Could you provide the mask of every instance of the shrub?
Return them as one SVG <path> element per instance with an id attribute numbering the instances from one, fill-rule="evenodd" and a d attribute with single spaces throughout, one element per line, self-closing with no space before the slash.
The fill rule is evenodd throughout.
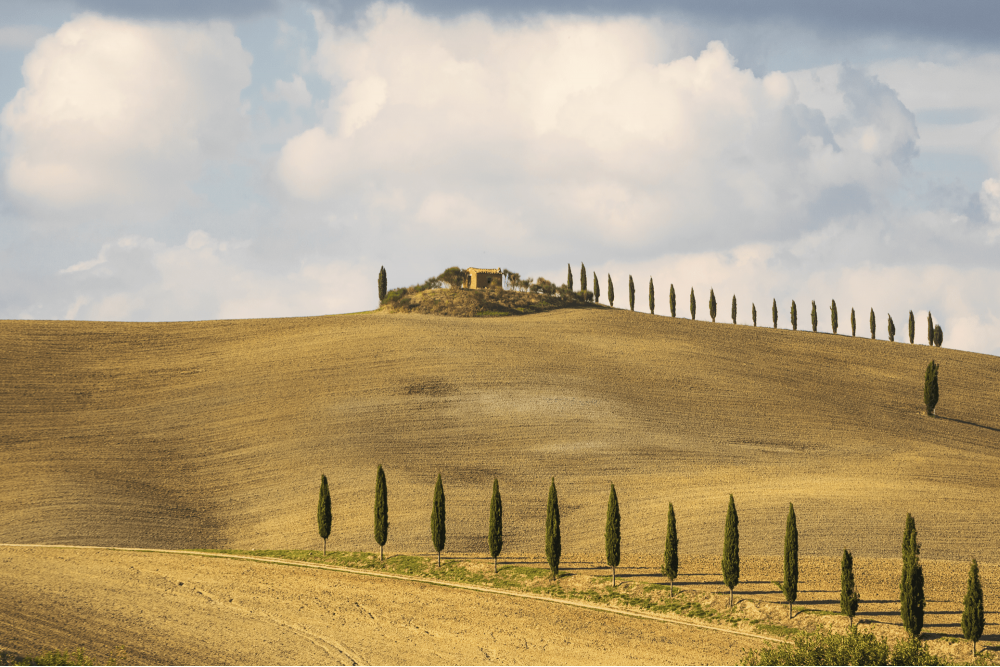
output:
<path id="1" fill-rule="evenodd" d="M 943 331 L 940 325 L 936 324 L 934 328 L 933 338 L 934 346 L 939 347 L 943 344 Z"/>
<path id="2" fill-rule="evenodd" d="M 885 639 L 879 638 L 870 632 L 859 632 L 857 626 L 853 626 L 848 634 L 842 635 L 823 632 L 819 633 L 804 633 L 797 636 L 793 645 L 779 644 L 764 647 L 759 651 L 748 651 L 744 653 L 742 663 L 748 665 L 943 665 L 942 659 L 933 654 L 918 640 L 901 641 L 890 646 Z"/>
<path id="3" fill-rule="evenodd" d="M 939 365 L 932 360 L 928 365 L 925 372 L 924 396 L 925 408 L 925 414 L 928 416 L 934 416 L 936 405 L 939 399 L 938 380 L 938 373 Z"/>

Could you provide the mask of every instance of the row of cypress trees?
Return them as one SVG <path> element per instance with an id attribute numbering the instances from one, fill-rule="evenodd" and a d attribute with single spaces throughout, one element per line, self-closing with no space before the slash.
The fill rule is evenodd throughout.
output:
<path id="1" fill-rule="evenodd" d="M 928 345 L 940 347 L 943 342 L 943 329 L 933 321 L 932 314 L 928 311 Z M 718 304 L 714 292 L 714 288 L 710 288 L 709 314 L 713 323 L 716 321 Z M 836 334 L 839 327 L 837 306 L 834 299 L 830 307 L 832 332 Z M 670 284 L 669 305 L 671 317 L 676 317 L 676 292 L 673 284 Z M 650 276 L 649 287 L 649 309 L 651 314 L 655 314 L 655 289 L 653 280 Z M 798 314 L 796 302 L 792 299 L 790 311 L 790 319 L 792 330 L 797 330 Z M 812 300 L 811 315 L 812 332 L 818 332 L 818 316 L 816 302 Z M 633 277 L 629 274 L 629 299 L 630 309 L 634 311 L 635 303 L 635 290 Z M 915 338 L 915 321 L 912 309 L 909 313 L 909 342 L 913 345 Z M 689 300 L 691 319 L 695 319 L 697 307 L 695 292 L 692 287 Z M 891 314 L 888 315 L 887 331 L 890 342 L 894 342 L 896 330 Z M 872 308 L 869 319 L 871 338 L 876 339 L 876 317 Z M 731 303 L 731 319 L 733 324 L 737 324 L 737 297 L 733 295 Z M 612 278 L 608 273 L 608 293 L 609 303 L 613 308 L 614 300 L 614 290 Z M 778 311 L 776 300 L 772 300 L 772 315 L 773 329 L 778 327 Z M 596 272 L 594 272 L 594 300 L 600 302 L 600 292 Z M 851 314 L 852 337 L 856 335 L 857 327 L 856 312 L 852 307 Z M 587 292 L 585 267 L 581 264 L 582 290 Z M 757 326 L 757 308 L 752 302 L 751 311 L 753 326 Z M 568 266 L 568 284 L 572 290 L 572 270 Z"/>
<path id="2" fill-rule="evenodd" d="M 923 627 L 925 601 L 923 569 L 920 560 L 920 548 L 914 518 L 908 512 L 905 524 L 902 548 L 902 571 L 900 583 L 900 608 L 903 625 L 914 638 L 919 637 Z M 739 523 L 734 497 L 730 493 L 724 532 L 721 565 L 724 583 L 730 591 L 730 608 L 734 603 L 734 590 L 740 578 Z M 977 562 L 974 558 L 970 567 L 962 619 L 963 636 L 973 642 L 973 655 L 985 625 L 983 597 Z M 783 579 L 780 586 L 792 616 L 792 604 L 797 600 L 799 573 L 797 520 L 793 504 L 789 503 L 784 544 Z M 606 562 L 612 570 L 612 585 L 616 587 L 616 572 L 621 556 L 621 518 L 616 490 L 612 482 L 608 501 L 605 532 Z M 557 578 L 561 554 L 560 516 L 554 476 L 549 487 L 546 523 L 546 556 L 553 579 Z M 383 548 L 387 540 L 389 528 L 386 477 L 380 464 L 377 469 L 374 509 L 374 537 L 380 548 L 380 560 L 384 559 Z M 499 482 L 494 478 L 489 513 L 488 549 L 496 570 L 503 543 L 503 513 Z M 840 609 L 852 623 L 861 600 L 854 580 L 853 555 L 846 549 L 842 553 Z M 443 482 L 439 472 L 434 488 L 431 521 L 432 542 L 438 555 L 438 568 L 446 542 L 446 509 Z M 669 503 L 667 532 L 662 572 L 670 582 L 671 597 L 679 565 L 677 528 L 673 504 Z M 321 478 L 318 518 L 319 535 L 324 541 L 324 555 L 332 523 L 331 501 L 325 473 Z"/>

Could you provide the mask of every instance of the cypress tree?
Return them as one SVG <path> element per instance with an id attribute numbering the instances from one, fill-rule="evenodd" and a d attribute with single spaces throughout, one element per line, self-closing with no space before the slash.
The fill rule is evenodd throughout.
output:
<path id="1" fill-rule="evenodd" d="M 374 511 L 374 537 L 380 548 L 380 561 L 384 560 L 383 548 L 387 541 L 388 529 L 389 525 L 388 518 L 386 478 L 382 467 L 380 464 L 377 469 Z"/>
<path id="2" fill-rule="evenodd" d="M 871 309 L 870 316 L 870 326 L 871 338 L 875 340 L 876 326 L 875 317 L 873 309 Z"/>
<path id="3" fill-rule="evenodd" d="M 594 301 L 599 304 L 600 298 L 600 290 L 598 278 L 595 271 L 593 274 L 594 296 Z"/>
<path id="4" fill-rule="evenodd" d="M 853 557 L 850 551 L 845 549 L 842 556 L 841 589 L 841 610 L 849 619 L 853 628 L 853 619 L 859 606 L 860 598 L 856 588 L 855 580 L 853 570 Z"/>
<path id="5" fill-rule="evenodd" d="M 776 299 L 772 299 L 772 312 L 773 328 L 777 329 L 778 313 L 776 303 Z"/>
<path id="6" fill-rule="evenodd" d="M 497 572 L 497 559 L 502 549 L 503 543 L 503 517 L 502 502 L 499 487 L 498 480 L 494 478 L 492 497 L 490 507 L 490 517 L 488 543 L 490 555 L 494 560 L 494 571 Z M 597 284 L 595 281 L 595 288 Z"/>
<path id="7" fill-rule="evenodd" d="M 890 342 L 894 342 L 895 330 L 894 323 L 890 314 L 888 317 L 888 330 L 889 338 Z"/>
<path id="8" fill-rule="evenodd" d="M 621 520 L 615 488 L 612 482 L 608 503 L 605 536 L 606 556 L 607 564 L 612 568 L 613 576 L 613 587 L 616 587 L 616 569 L 620 562 L 620 544 L 621 540 L 620 527 Z"/>
<path id="9" fill-rule="evenodd" d="M 964 607 L 961 624 L 964 638 L 973 642 L 973 658 L 976 654 L 976 642 L 981 638 L 984 628 L 985 622 L 983 594 L 979 576 L 978 562 L 973 558 L 970 568 L 966 594 L 964 600 Z"/>
<path id="10" fill-rule="evenodd" d="M 585 266 L 582 262 L 581 264 L 580 279 L 580 290 L 584 295 L 587 291 L 587 274 Z"/>
<path id="11" fill-rule="evenodd" d="M 934 325 L 931 313 L 928 311 L 928 329 L 927 327 L 928 335 L 928 345 L 932 347 L 934 340 Z"/>
<path id="12" fill-rule="evenodd" d="M 901 597 L 901 615 L 904 626 L 913 638 L 918 638 L 922 630 L 925 604 L 924 589 L 924 580 L 917 539 L 916 528 L 910 535 L 908 552 L 904 561 L 903 572 L 903 583 Z"/>
<path id="13" fill-rule="evenodd" d="M 856 322 L 855 311 L 852 306 L 851 315 L 851 319 L 852 337 L 856 336 Z"/>
<path id="14" fill-rule="evenodd" d="M 378 282 L 379 299 L 380 303 L 384 300 L 387 293 L 387 277 L 386 272 L 383 265 L 379 271 Z"/>
<path id="15" fill-rule="evenodd" d="M 941 347 L 943 340 L 943 331 L 940 325 L 936 324 L 934 328 L 934 345 L 937 347 Z"/>
<path id="16" fill-rule="evenodd" d="M 629 296 L 630 310 L 634 311 L 635 299 L 635 290 L 633 278 L 629 274 Z"/>
<path id="17" fill-rule="evenodd" d="M 669 300 L 671 317 L 676 317 L 676 297 L 674 287 L 672 283 L 670 286 L 670 293 Z"/>
<path id="18" fill-rule="evenodd" d="M 818 321 L 816 305 L 815 301 L 813 299 L 811 310 L 811 317 L 812 331 L 817 332 Z"/>
<path id="19" fill-rule="evenodd" d="M 904 530 L 902 553 L 903 564 L 900 588 L 901 614 L 903 625 L 914 638 L 918 637 L 922 629 L 924 604 L 923 579 L 922 567 L 919 560 L 920 546 L 917 540 L 917 532 L 912 515 L 908 513 Z"/>
<path id="20" fill-rule="evenodd" d="M 710 290 L 709 308 L 709 312 L 712 322 L 714 323 L 716 318 L 717 308 L 717 303 L 714 294 L 714 288 Z"/>
<path id="21" fill-rule="evenodd" d="M 726 520 L 722 560 L 722 568 L 725 585 L 730 589 L 730 607 L 733 607 L 733 590 L 739 582 L 740 569 L 738 517 L 733 497 L 730 493 L 729 503 Z"/>
<path id="22" fill-rule="evenodd" d="M 756 327 L 757 325 L 757 312 L 755 306 L 756 305 L 752 303 L 752 316 L 753 326 Z"/>
<path id="23" fill-rule="evenodd" d="M 561 550 L 560 521 L 557 494 L 553 476 L 550 486 L 548 500 L 546 526 L 546 555 L 553 578 L 557 579 Z"/>
<path id="24" fill-rule="evenodd" d="M 675 515 L 672 503 L 669 503 L 667 534 L 665 546 L 663 572 L 670 582 L 671 585 L 670 594 L 672 598 L 673 582 L 678 574 L 678 543 L 675 519 Z"/>
<path id="25" fill-rule="evenodd" d="M 915 333 L 915 321 L 912 309 L 909 311 L 908 332 L 910 345 L 914 343 Z"/>
<path id="26" fill-rule="evenodd" d="M 446 540 L 446 530 L 445 525 L 446 521 L 445 502 L 445 497 L 440 472 L 435 485 L 433 500 L 433 505 L 431 519 L 431 530 L 433 543 L 438 555 L 438 567 L 440 567 L 441 559 L 441 551 L 444 549 Z"/>
<path id="27" fill-rule="evenodd" d="M 614 289 L 612 279 L 609 273 L 608 275 L 608 293 L 609 305 L 613 308 L 614 296 Z"/>
<path id="28" fill-rule="evenodd" d="M 332 520 L 331 498 L 329 493 L 327 477 L 324 473 L 321 477 L 321 483 L 317 515 L 319 535 L 324 540 L 324 556 L 326 552 L 326 542 L 331 532 Z"/>
<path id="29" fill-rule="evenodd" d="M 694 320 L 696 312 L 696 300 L 693 288 L 692 288 L 690 296 L 690 305 L 691 319 Z"/>
<path id="30" fill-rule="evenodd" d="M 733 295 L 732 302 L 732 313 L 731 311 L 732 318 L 732 322 L 735 326 L 737 317 L 737 300 L 735 295 Z"/>
<path id="31" fill-rule="evenodd" d="M 939 365 L 932 360 L 928 365 L 925 372 L 924 396 L 925 408 L 925 415 L 934 417 L 936 405 L 939 399 L 938 380 L 938 375 Z"/>
<path id="32" fill-rule="evenodd" d="M 797 309 L 794 299 L 791 303 L 791 307 L 790 312 L 792 328 L 793 330 L 797 330 Z"/>
<path id="33" fill-rule="evenodd" d="M 650 276 L 649 287 L 649 305 L 650 313 L 654 315 L 655 308 L 654 291 L 654 287 L 653 280 Z"/>
<path id="34" fill-rule="evenodd" d="M 832 300 L 830 309 L 831 311 L 831 320 L 832 330 L 835 335 L 838 330 L 838 315 L 837 308 L 835 300 Z"/>
<path id="35" fill-rule="evenodd" d="M 782 585 L 782 590 L 789 607 L 789 619 L 792 619 L 792 604 L 797 598 L 798 572 L 798 535 L 795 515 L 793 506 L 791 502 L 787 519 L 784 552 L 784 579 Z"/>
<path id="36" fill-rule="evenodd" d="M 574 286 L 573 277 L 570 264 L 567 265 L 568 270 L 567 285 L 570 292 L 574 291 Z"/>

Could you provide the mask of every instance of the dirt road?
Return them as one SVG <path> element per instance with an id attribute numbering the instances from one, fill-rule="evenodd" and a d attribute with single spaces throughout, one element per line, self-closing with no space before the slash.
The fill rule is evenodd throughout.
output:
<path id="1" fill-rule="evenodd" d="M 0 607 L 0 645 L 25 653 L 83 645 L 92 657 L 108 656 L 117 645 L 125 646 L 130 662 L 164 664 L 735 664 L 746 648 L 757 648 L 764 643 L 750 638 L 510 596 L 276 564 L 161 553 L 0 546 L 0 582 L 6 603 Z"/>

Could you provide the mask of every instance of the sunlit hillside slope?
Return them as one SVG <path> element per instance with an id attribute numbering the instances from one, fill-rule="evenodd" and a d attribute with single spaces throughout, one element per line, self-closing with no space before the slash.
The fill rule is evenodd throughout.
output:
<path id="1" fill-rule="evenodd" d="M 376 464 L 386 466 L 391 520 L 387 552 L 431 552 L 429 521 L 434 479 L 441 472 L 447 497 L 447 551 L 484 552 L 491 479 L 498 477 L 504 495 L 506 552 L 542 552 L 547 485 L 554 476 L 559 490 L 564 553 L 601 552 L 609 483 L 615 482 L 622 511 L 623 553 L 662 551 L 668 501 L 675 505 L 682 553 L 718 554 L 729 493 L 736 496 L 744 554 L 780 554 L 788 502 L 795 502 L 802 554 L 836 556 L 846 547 L 863 556 L 897 556 L 906 511 L 916 517 L 925 558 L 999 558 L 1000 462 L 1000 358 L 979 354 L 867 339 L 676 319 L 601 308 L 492 319 L 370 313 L 307 318 L 175 323 L 0 321 L 0 542 L 170 547 L 317 548 L 316 509 L 320 473 L 329 475 L 335 512 L 329 548 L 374 550 L 371 519 Z M 923 370 L 931 358 L 941 362 L 939 420 L 922 416 Z"/>

